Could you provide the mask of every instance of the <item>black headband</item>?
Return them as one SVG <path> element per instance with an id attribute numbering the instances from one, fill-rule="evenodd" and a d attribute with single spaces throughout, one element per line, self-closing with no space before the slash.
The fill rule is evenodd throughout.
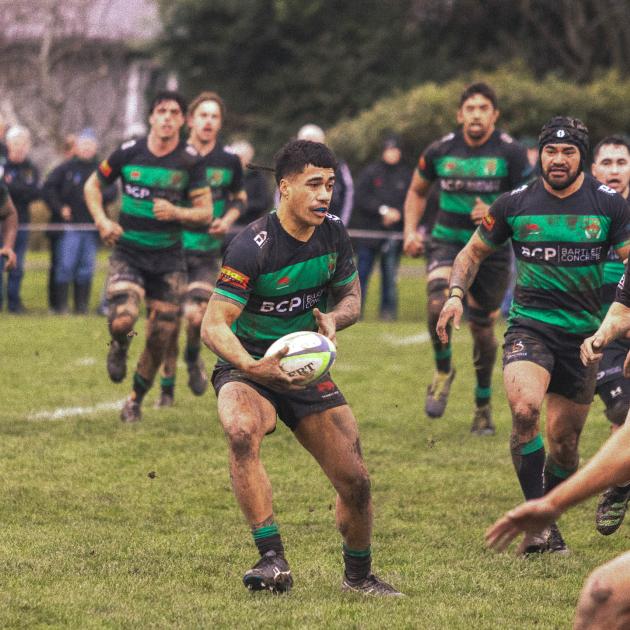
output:
<path id="1" fill-rule="evenodd" d="M 589 149 L 589 142 L 588 129 L 579 119 L 567 117 L 557 116 L 548 121 L 542 128 L 538 140 L 539 153 L 545 145 L 558 143 L 575 145 L 579 150 L 583 162 L 586 162 Z"/>

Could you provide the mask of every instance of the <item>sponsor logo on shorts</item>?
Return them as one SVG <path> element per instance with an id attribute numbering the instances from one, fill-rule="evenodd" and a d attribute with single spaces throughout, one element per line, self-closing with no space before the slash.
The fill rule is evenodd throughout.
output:
<path id="1" fill-rule="evenodd" d="M 223 265 L 221 268 L 218 279 L 218 282 L 223 282 L 234 287 L 245 290 L 247 289 L 249 285 L 250 277 L 228 266 Z"/>
<path id="2" fill-rule="evenodd" d="M 335 390 L 335 385 L 331 380 L 327 380 L 317 384 L 317 390 L 318 392 L 323 394 L 324 393 L 331 392 Z"/>
<path id="3" fill-rule="evenodd" d="M 613 399 L 618 397 L 622 395 L 622 390 L 621 386 L 617 386 L 615 389 L 611 390 L 610 391 L 610 395 Z"/>
<path id="4" fill-rule="evenodd" d="M 602 258 L 602 247 L 571 247 L 561 246 L 529 247 L 522 245 L 520 249 L 520 253 L 523 258 L 547 262 L 564 263 L 576 262 L 581 263 L 599 263 Z"/>
<path id="5" fill-rule="evenodd" d="M 112 174 L 112 169 L 107 160 L 103 160 L 100 164 L 99 166 L 99 170 L 103 176 L 108 177 Z"/>
<path id="6" fill-rule="evenodd" d="M 527 354 L 524 343 L 520 340 L 517 340 L 512 343 L 512 345 L 506 354 L 506 359 L 512 359 L 527 356 Z"/>

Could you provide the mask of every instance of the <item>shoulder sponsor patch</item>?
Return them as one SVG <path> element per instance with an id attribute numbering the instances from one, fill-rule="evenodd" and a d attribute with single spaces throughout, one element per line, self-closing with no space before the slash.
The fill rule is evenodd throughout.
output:
<path id="1" fill-rule="evenodd" d="M 604 184 L 602 184 L 598 187 L 598 191 L 601 191 L 607 194 L 612 195 L 616 194 L 616 191 L 613 189 Z"/>
<path id="2" fill-rule="evenodd" d="M 483 217 L 482 222 L 483 226 L 489 231 L 493 229 L 494 226 L 496 221 L 494 216 L 492 214 L 488 213 Z"/>
<path id="3" fill-rule="evenodd" d="M 249 285 L 250 277 L 231 267 L 225 265 L 221 267 L 218 279 L 218 282 L 223 282 L 236 288 L 246 290 Z"/>
<path id="4" fill-rule="evenodd" d="M 328 212 L 325 214 L 325 218 L 336 222 L 340 222 L 342 220 L 337 216 Z"/>
<path id="5" fill-rule="evenodd" d="M 131 147 L 135 146 L 136 142 L 138 142 L 134 139 L 124 142 L 121 146 L 121 149 L 124 150 L 131 148 Z"/>
<path id="6" fill-rule="evenodd" d="M 195 147 L 190 144 L 187 144 L 186 147 L 186 152 L 193 156 L 198 157 L 199 155 L 198 151 L 195 148 Z"/>
<path id="7" fill-rule="evenodd" d="M 510 144 L 514 142 L 514 139 L 506 132 L 502 132 L 500 135 L 500 139 L 504 142 Z"/>
<path id="8" fill-rule="evenodd" d="M 100 163 L 99 167 L 99 171 L 104 177 L 108 177 L 112 174 L 112 169 L 107 160 L 105 159 Z"/>
<path id="9" fill-rule="evenodd" d="M 444 136 L 438 141 L 441 143 L 446 142 L 451 140 L 455 137 L 455 133 L 454 132 L 450 132 Z"/>

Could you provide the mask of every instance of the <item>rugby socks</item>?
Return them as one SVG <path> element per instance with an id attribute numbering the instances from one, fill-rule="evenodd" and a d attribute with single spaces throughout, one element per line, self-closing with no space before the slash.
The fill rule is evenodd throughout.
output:
<path id="1" fill-rule="evenodd" d="M 272 523 L 271 525 L 261 527 L 256 529 L 252 529 L 253 539 L 262 558 L 267 551 L 274 550 L 277 556 L 284 557 L 284 549 L 278 527 L 276 523 Z"/>
<path id="2" fill-rule="evenodd" d="M 434 357 L 437 370 L 443 373 L 450 373 L 451 369 L 451 359 L 452 353 L 450 343 L 445 346 L 439 341 L 437 343 L 433 342 Z"/>
<path id="3" fill-rule="evenodd" d="M 357 582 L 363 580 L 370 574 L 371 568 L 371 546 L 363 550 L 355 550 L 351 549 L 344 544 L 343 547 L 343 556 L 345 568 L 345 574 L 350 582 Z"/>
<path id="4" fill-rule="evenodd" d="M 543 471 L 545 464 L 545 454 L 544 443 L 542 437 L 539 432 L 530 442 L 520 444 L 515 448 L 511 445 L 511 454 L 516 473 L 524 495 L 527 500 L 543 497 Z"/>
<path id="5" fill-rule="evenodd" d="M 166 377 L 162 376 L 160 380 L 160 386 L 163 393 L 168 395 L 172 397 L 174 396 L 175 377 Z"/>
<path id="6" fill-rule="evenodd" d="M 473 363 L 475 368 L 477 383 L 475 391 L 475 402 L 477 407 L 481 407 L 489 404 L 492 392 L 491 387 L 492 373 L 496 358 L 497 348 L 497 343 L 490 328 L 490 332 L 486 334 L 480 339 L 475 341 L 473 353 Z"/>
<path id="7" fill-rule="evenodd" d="M 570 476 L 577 470 L 577 465 L 571 469 L 567 469 L 558 465 L 551 455 L 548 455 L 544 465 L 544 494 L 548 493 Z"/>
<path id="8" fill-rule="evenodd" d="M 152 383 L 143 378 L 136 370 L 133 377 L 133 398 L 138 404 L 142 403 L 144 397 L 150 388 Z"/>
<path id="9" fill-rule="evenodd" d="M 186 363 L 192 364 L 196 363 L 199 357 L 200 351 L 200 345 L 198 344 L 193 345 L 189 343 L 185 347 L 184 358 Z"/>

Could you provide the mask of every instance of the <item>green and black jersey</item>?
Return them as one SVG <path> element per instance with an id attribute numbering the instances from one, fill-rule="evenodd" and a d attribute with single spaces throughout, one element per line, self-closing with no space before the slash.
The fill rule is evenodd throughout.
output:
<path id="1" fill-rule="evenodd" d="M 588 335 L 598 328 L 605 311 L 602 305 L 603 265 L 610 247 L 618 248 L 630 242 L 630 211 L 624 199 L 613 190 L 586 174 L 581 188 L 568 197 L 561 199 L 545 190 L 541 177 L 531 184 L 502 195 L 492 206 L 478 229 L 479 236 L 490 246 L 498 247 L 511 237 L 516 259 L 517 273 L 515 293 L 509 319 L 509 324 L 523 324 L 536 327 L 550 327 L 581 335 Z"/>
<path id="2" fill-rule="evenodd" d="M 243 173 L 240 159 L 236 155 L 228 153 L 222 147 L 217 144 L 214 149 L 201 159 L 207 181 L 211 189 L 213 204 L 213 218 L 221 218 L 229 207 L 229 195 L 235 195 L 243 190 Z M 184 230 L 183 237 L 184 248 L 187 253 L 201 254 L 211 252 L 216 252 L 221 248 L 222 239 L 208 233 L 207 225 L 199 228 L 192 228 L 188 227 Z"/>
<path id="3" fill-rule="evenodd" d="M 495 130 L 484 145 L 472 147 L 466 143 L 462 131 L 458 130 L 431 144 L 419 158 L 418 173 L 428 181 L 439 180 L 439 209 L 432 233 L 433 240 L 465 245 L 477 227 L 469 217 L 478 197 L 487 204 L 494 202 L 501 193 L 514 189 L 525 181 L 531 168 L 527 159 L 526 149 L 505 132 Z"/>
<path id="4" fill-rule="evenodd" d="M 146 138 L 125 142 L 105 160 L 100 163 L 97 172 L 102 182 L 107 185 L 112 184 L 120 176 L 122 183 L 122 202 L 119 222 L 124 231 L 116 246 L 131 252 L 163 252 L 167 250 L 182 250 L 182 225 L 176 221 L 158 221 L 153 214 L 154 199 L 161 198 L 181 207 L 187 206 L 192 193 L 208 187 L 199 154 L 194 148 L 182 142 L 170 153 L 160 157 L 156 156 L 149 150 Z"/>
<path id="5" fill-rule="evenodd" d="M 603 304 L 606 311 L 615 299 L 618 284 L 625 273 L 625 266 L 618 256 L 615 251 L 611 249 L 604 264 Z M 626 199 L 626 202 L 630 208 L 630 200 Z"/>
<path id="6" fill-rule="evenodd" d="M 326 312 L 329 289 L 349 284 L 357 275 L 350 239 L 340 219 L 330 213 L 307 242 L 296 240 L 283 229 L 277 216 L 274 212 L 251 223 L 231 241 L 226 251 L 214 293 L 233 299 L 243 305 L 244 309 L 231 328 L 247 351 L 255 357 L 261 357 L 272 343 L 286 333 L 318 329 L 313 312 L 314 307 Z"/>

